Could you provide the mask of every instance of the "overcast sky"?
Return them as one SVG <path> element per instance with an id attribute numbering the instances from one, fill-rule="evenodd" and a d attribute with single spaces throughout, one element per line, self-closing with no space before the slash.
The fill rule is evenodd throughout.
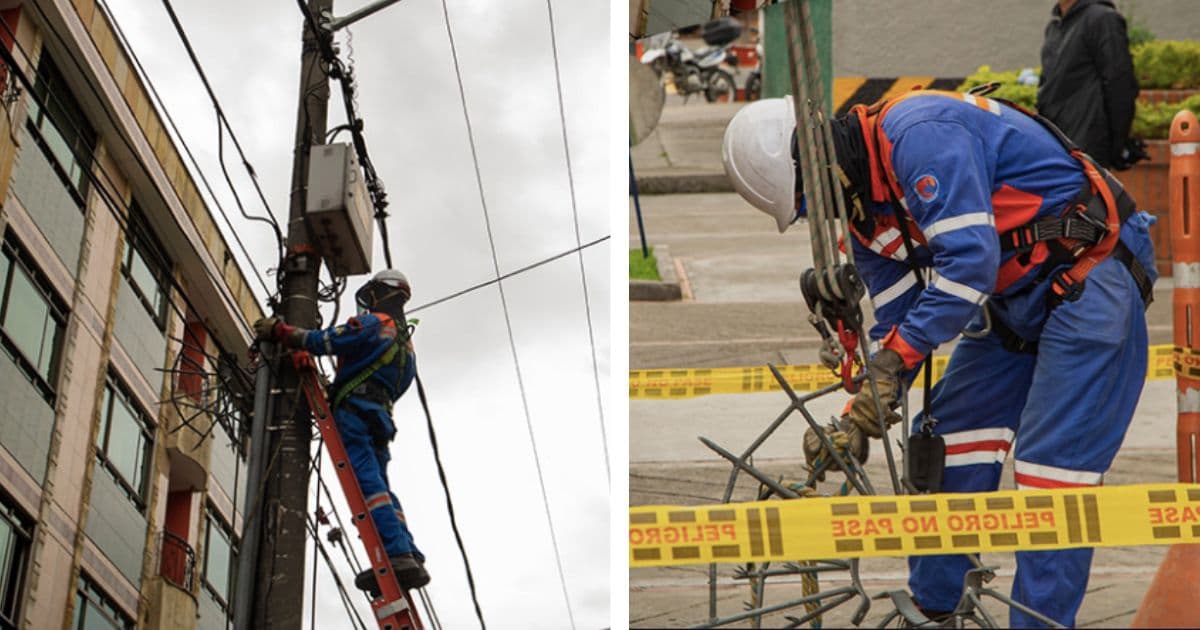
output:
<path id="1" fill-rule="evenodd" d="M 565 628 L 569 625 L 498 290 L 493 286 L 421 312 L 415 340 L 460 526 L 472 562 L 483 611 L 491 628 Z M 391 247 L 396 264 L 411 280 L 416 306 L 495 277 L 440 0 L 406 0 L 352 27 L 358 101 L 370 153 L 389 194 Z M 447 0 L 502 274 L 576 246 L 545 0 L 468 1 Z M 517 353 L 576 626 L 594 629 L 609 625 L 608 489 L 579 258 L 570 256 L 505 282 Z M 294 1 L 211 0 L 173 3 L 277 214 L 286 214 L 299 75 L 301 16 Z M 610 234 L 609 2 L 553 0 L 581 241 L 586 242 Z M 389 474 L 433 577 L 429 591 L 445 628 L 475 626 L 462 565 L 453 540 L 415 389 L 396 406 L 398 433 Z M 216 166 L 216 121 L 211 107 L 159 2 L 106 0 L 213 185 L 223 180 Z M 583 253 L 603 398 L 609 397 L 609 249 L 607 243 Z M 316 608 L 317 628 L 352 628 L 322 566 Z M 236 222 L 260 270 L 274 265 L 271 235 L 261 224 Z M 231 167 L 239 192 L 252 210 L 262 210 L 234 158 Z M 366 0 L 343 0 L 334 5 L 339 16 L 367 4 Z M 340 101 L 330 104 L 330 128 L 343 121 Z M 352 279 L 341 314 L 347 314 L 361 277 Z M 354 593 L 363 618 L 371 622 L 366 598 Z M 229 213 L 237 214 L 231 196 L 217 191 Z M 611 407 L 603 407 L 612 440 Z M 377 243 L 374 267 L 385 264 Z"/>

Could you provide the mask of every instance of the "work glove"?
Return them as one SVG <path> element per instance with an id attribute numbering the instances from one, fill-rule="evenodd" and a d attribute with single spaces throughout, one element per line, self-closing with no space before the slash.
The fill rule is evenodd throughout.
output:
<path id="1" fill-rule="evenodd" d="M 831 423 L 822 428 L 844 461 L 849 452 L 860 464 L 866 461 L 869 454 L 869 441 L 861 429 L 855 424 L 844 418 L 835 423 Z M 804 432 L 803 449 L 806 461 L 810 469 L 815 469 L 819 462 L 829 462 L 828 470 L 836 471 L 841 469 L 834 458 L 830 456 L 827 449 L 817 433 L 811 427 Z M 824 481 L 824 473 L 817 475 L 820 481 Z"/>
<path id="2" fill-rule="evenodd" d="M 906 368 L 902 357 L 894 350 L 884 348 L 878 352 L 868 361 L 866 369 L 874 379 L 887 426 L 895 424 L 902 419 L 894 410 L 898 405 L 902 388 L 901 375 Z M 867 435 L 874 438 L 883 438 L 883 433 L 869 382 L 863 381 L 860 390 L 851 401 L 843 417 L 858 427 Z"/>
<path id="3" fill-rule="evenodd" d="M 269 317 L 261 318 L 254 322 L 253 327 L 257 341 L 276 341 L 276 327 L 283 322 L 279 317 Z"/>

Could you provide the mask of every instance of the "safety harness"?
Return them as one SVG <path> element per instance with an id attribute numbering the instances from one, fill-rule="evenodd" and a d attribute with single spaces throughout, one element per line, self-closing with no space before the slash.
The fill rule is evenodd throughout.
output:
<path id="1" fill-rule="evenodd" d="M 908 251 L 908 261 L 919 281 L 923 280 L 913 257 L 911 239 L 924 240 L 904 201 L 903 192 L 890 165 L 890 143 L 881 145 L 879 131 L 884 116 L 895 104 L 911 96 L 933 94 L 964 100 L 985 109 L 993 107 L 990 102 L 1002 103 L 1032 118 L 1049 131 L 1082 167 L 1086 177 L 1079 192 L 1060 216 L 1029 223 L 999 234 L 1002 252 L 1015 251 L 1022 266 L 1028 266 L 1037 244 L 1045 243 L 1047 251 L 1041 265 L 1039 280 L 1049 279 L 1051 286 L 1050 305 L 1052 309 L 1065 301 L 1076 301 L 1082 293 L 1087 275 L 1104 259 L 1111 256 L 1127 267 L 1137 286 L 1146 309 L 1153 300 L 1153 286 L 1145 269 L 1119 237 L 1121 225 L 1136 211 L 1136 205 L 1119 182 L 1082 151 L 1051 122 L 1038 114 L 1008 100 L 983 98 L 998 84 L 989 84 L 969 93 L 928 90 L 913 91 L 899 97 L 867 106 L 859 105 L 852 109 L 865 127 L 869 123 L 873 142 L 868 145 L 878 167 L 886 179 L 886 188 Z M 1023 339 L 996 318 L 991 318 L 992 328 L 1009 351 L 1037 354 L 1037 343 Z M 860 240 L 869 243 L 865 233 L 859 232 Z M 862 227 L 869 227 L 864 220 Z"/>
<path id="2" fill-rule="evenodd" d="M 396 329 L 396 334 L 392 342 L 382 354 L 339 386 L 332 397 L 332 407 L 336 409 L 352 395 L 363 398 L 389 409 L 394 401 L 392 391 L 385 385 L 370 378 L 385 366 L 395 363 L 398 372 L 403 374 L 408 358 L 408 352 L 404 351 L 410 336 L 409 326 L 398 327 L 393 319 L 385 313 L 372 313 L 381 320 L 382 326 Z"/>

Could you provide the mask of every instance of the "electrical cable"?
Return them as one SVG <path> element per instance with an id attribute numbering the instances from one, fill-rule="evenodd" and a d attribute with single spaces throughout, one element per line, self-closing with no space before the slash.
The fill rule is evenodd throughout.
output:
<path id="1" fill-rule="evenodd" d="M 324 560 L 333 578 L 343 605 L 349 614 L 348 618 L 357 622 L 356 628 L 367 630 L 368 626 L 363 621 L 357 610 L 353 605 L 352 600 L 340 577 L 332 560 L 320 539 L 317 524 L 311 515 L 306 514 L 306 522 L 309 533 L 314 542 L 314 546 Z M 314 582 L 315 580 L 315 568 L 314 570 Z"/>
<path id="2" fill-rule="evenodd" d="M 386 193 L 369 155 L 364 137 L 362 133 L 363 123 L 357 112 L 357 106 L 353 68 L 348 68 L 338 57 L 333 45 L 333 34 L 320 26 L 303 0 L 296 1 L 304 17 L 307 28 L 312 32 L 320 50 L 323 62 L 330 68 L 325 72 L 327 76 L 337 80 L 341 88 L 343 105 L 346 113 L 347 124 L 343 127 L 351 131 L 354 148 L 364 175 L 364 180 L 375 211 L 374 217 L 379 227 L 382 247 L 387 267 L 393 266 L 388 234 Z"/>
<path id="3" fill-rule="evenodd" d="M 542 469 L 533 429 L 529 405 L 518 358 L 511 319 L 502 282 L 497 281 L 497 286 L 503 311 L 527 428 L 546 516 L 560 582 L 571 627 L 576 627 L 566 582 L 564 569 L 555 531 Z M 500 275 L 498 258 L 480 170 L 478 157 L 465 96 L 465 89 L 447 7 L 446 0 L 441 0 L 445 23 L 457 81 L 473 163 L 495 273 L 498 279 Z"/>
<path id="4" fill-rule="evenodd" d="M 240 236 L 239 231 L 235 228 L 202 169 L 171 115 L 153 83 L 149 79 L 146 71 L 120 26 L 115 19 L 105 0 L 100 0 L 99 5 L 108 17 L 123 48 L 128 52 L 136 70 L 143 79 L 143 83 L 147 86 L 157 106 L 158 110 L 165 118 L 176 139 L 183 149 L 205 189 L 246 259 L 247 263 L 264 289 L 268 298 L 274 293 L 264 279 L 262 273 L 255 264 Z"/>
<path id="5" fill-rule="evenodd" d="M 481 630 L 486 630 L 486 625 L 478 599 L 473 574 L 468 557 L 457 522 L 446 475 L 440 457 L 440 453 L 426 394 L 419 372 L 415 376 L 418 396 L 426 417 L 427 427 L 438 475 L 444 491 L 449 519 L 454 537 L 464 564 L 468 584 L 474 609 L 481 626 Z"/>
<path id="6" fill-rule="evenodd" d="M 235 200 L 241 213 L 246 219 L 265 222 L 271 225 L 280 243 L 285 242 L 277 219 L 272 211 L 258 182 L 256 173 L 247 158 L 235 134 L 231 128 L 217 97 L 177 16 L 169 0 L 161 0 L 180 39 L 212 102 L 217 114 L 219 135 L 222 124 L 227 129 L 235 146 L 267 212 L 267 218 L 252 216 L 247 213 L 241 203 L 240 199 L 234 190 Z M 226 180 L 230 181 L 227 171 L 225 171 Z M 222 158 L 221 163 L 224 172 L 224 163 Z M 230 182 L 231 191 L 233 189 L 232 182 Z"/>
<path id="7" fill-rule="evenodd" d="M 94 163 L 93 168 L 84 170 L 88 181 L 94 184 L 106 208 L 113 217 L 118 226 L 127 236 L 131 234 L 126 217 L 130 212 L 129 204 L 115 200 L 112 191 L 119 189 L 106 169 Z M 79 60 L 70 50 L 63 36 L 50 26 L 51 22 L 37 1 L 29 3 L 37 9 L 49 31 L 55 35 L 76 67 L 85 78 L 85 83 L 100 102 L 107 102 L 93 83 L 86 79 L 87 73 Z M 33 84 L 12 55 L 12 51 L 0 46 L 0 57 L 27 90 L 34 95 Z M 219 278 L 205 265 L 201 265 L 206 276 L 218 288 L 217 292 L 225 306 L 235 313 L 241 313 L 240 307 L 229 292 L 218 290 L 228 285 L 223 278 Z M 0 21 L 15 47 L 29 63 L 31 67 L 36 67 L 31 56 L 17 38 L 10 24 L 0 16 Z M 166 274 L 167 283 L 183 298 L 188 308 L 196 313 L 200 313 L 173 274 Z M 144 173 L 150 174 L 151 170 L 133 146 L 130 140 L 121 134 L 116 133 Z M 149 238 L 151 243 L 157 241 L 147 226 L 143 227 L 139 222 L 133 222 L 136 228 L 146 230 L 138 235 L 142 238 Z M 235 322 L 253 338 L 253 331 L 249 323 L 235 317 Z M 105 106 L 101 109 L 114 127 L 120 130 L 121 126 Z M 162 252 L 152 248 L 152 252 L 161 264 L 170 266 Z M 188 316 L 169 299 L 168 304 L 186 321 Z M 75 158 L 79 159 L 79 149 L 73 146 L 69 149 Z M 94 170 L 103 175 L 109 188 L 105 188 Z M 50 119 L 53 126 L 58 127 L 58 122 Z M 227 354 L 214 337 L 219 349 Z M 45 102 L 38 102 L 38 106 L 45 107 Z M 41 133 L 38 129 L 36 137 L 41 138 Z M 77 125 L 73 131 L 80 131 Z M 126 214 L 122 214 L 119 208 L 124 210 Z M 47 94 L 56 98 L 57 95 Z M 88 163 L 92 161 L 89 155 Z"/>
<path id="8" fill-rule="evenodd" d="M 555 78 L 561 127 L 576 241 L 577 247 L 582 245 L 576 196 L 565 115 L 565 111 L 552 4 L 552 0 L 546 0 L 547 10 L 555 73 Z M 583 292 L 583 298 L 591 355 L 597 405 L 607 479 L 611 485 L 611 470 L 600 383 L 595 339 L 590 304 L 587 277 L 585 271 L 582 249 L 578 256 L 580 276 Z"/>
<path id="9" fill-rule="evenodd" d="M 409 314 L 443 303 L 474 291 L 497 283 L 501 281 L 521 274 L 601 243 L 611 239 L 609 234 L 592 241 L 520 268 L 490 280 L 480 283 L 446 296 L 407 310 Z"/>

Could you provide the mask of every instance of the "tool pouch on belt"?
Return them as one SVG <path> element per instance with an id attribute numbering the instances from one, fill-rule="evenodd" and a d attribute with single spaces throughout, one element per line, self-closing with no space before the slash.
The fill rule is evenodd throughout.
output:
<path id="1" fill-rule="evenodd" d="M 392 403 L 391 394 L 384 385 L 374 380 L 368 379 L 349 392 L 351 396 L 381 406 L 390 417 Z M 384 449 L 394 437 L 394 433 L 389 433 L 388 429 L 381 420 L 373 419 L 368 421 L 368 429 L 372 437 L 373 445 L 378 449 Z"/>
<path id="2" fill-rule="evenodd" d="M 922 431 L 909 436 L 906 457 L 910 464 L 910 481 L 915 489 L 923 493 L 936 493 L 941 491 L 945 464 L 945 443 L 942 437 L 927 431 Z"/>

